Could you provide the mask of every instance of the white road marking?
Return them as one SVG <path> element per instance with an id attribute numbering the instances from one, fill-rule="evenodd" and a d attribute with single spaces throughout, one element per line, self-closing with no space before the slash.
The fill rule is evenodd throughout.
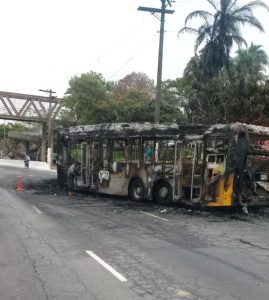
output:
<path id="1" fill-rule="evenodd" d="M 85 252 L 99 263 L 110 272 L 118 279 L 123 282 L 125 282 L 128 280 L 113 268 L 109 265 L 103 260 L 94 253 L 92 251 L 88 250 L 85 251 Z"/>
<path id="2" fill-rule="evenodd" d="M 39 214 L 43 214 L 42 213 L 39 209 L 34 206 L 32 206 L 35 211 Z"/>
<path id="3" fill-rule="evenodd" d="M 166 219 L 165 219 L 155 215 L 142 211 L 139 211 L 142 213 L 147 215 L 161 220 L 167 222 L 170 220 Z"/>

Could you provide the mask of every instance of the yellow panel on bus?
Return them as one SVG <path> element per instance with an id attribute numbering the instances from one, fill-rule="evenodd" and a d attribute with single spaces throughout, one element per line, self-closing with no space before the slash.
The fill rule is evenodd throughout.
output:
<path id="1" fill-rule="evenodd" d="M 234 174 L 230 174 L 225 185 L 225 178 L 223 177 L 220 178 L 216 187 L 216 194 L 215 201 L 213 202 L 208 202 L 207 206 L 211 207 L 220 206 L 231 206 L 232 204 L 233 186 Z M 226 189 L 225 187 L 226 184 Z"/>

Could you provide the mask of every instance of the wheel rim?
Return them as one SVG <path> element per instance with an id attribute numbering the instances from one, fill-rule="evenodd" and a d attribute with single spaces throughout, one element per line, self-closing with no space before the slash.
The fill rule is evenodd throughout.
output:
<path id="1" fill-rule="evenodd" d="M 166 186 L 162 186 L 159 190 L 159 194 L 160 198 L 164 199 L 165 198 L 167 197 L 168 193 L 168 188 Z"/>
<path id="2" fill-rule="evenodd" d="M 134 195 L 136 198 L 140 198 L 142 194 L 142 187 L 139 185 L 137 185 L 134 190 Z"/>
<path id="3" fill-rule="evenodd" d="M 141 195 L 142 190 L 141 186 L 137 186 L 135 191 L 136 191 L 137 196 L 138 195 Z"/>
<path id="4" fill-rule="evenodd" d="M 143 185 L 139 182 L 135 182 L 132 187 L 131 189 L 131 193 L 134 200 L 138 200 L 139 201 L 143 199 L 144 195 Z"/>

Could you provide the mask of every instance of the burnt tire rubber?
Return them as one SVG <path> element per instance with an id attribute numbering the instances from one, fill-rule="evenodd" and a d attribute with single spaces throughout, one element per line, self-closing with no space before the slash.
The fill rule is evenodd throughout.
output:
<path id="1" fill-rule="evenodd" d="M 131 199 L 132 200 L 138 202 L 142 202 L 144 199 L 145 193 L 144 195 L 145 190 L 144 185 L 141 179 L 134 179 L 131 183 L 129 187 L 129 196 Z"/>
<path id="2" fill-rule="evenodd" d="M 159 181 L 155 184 L 153 192 L 153 197 L 156 203 L 163 205 L 167 205 L 171 204 L 172 200 L 172 189 L 171 185 L 167 182 L 163 180 Z"/>

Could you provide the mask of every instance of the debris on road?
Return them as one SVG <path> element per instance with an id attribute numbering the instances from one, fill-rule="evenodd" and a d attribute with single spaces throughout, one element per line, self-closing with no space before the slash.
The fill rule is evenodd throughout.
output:
<path id="1" fill-rule="evenodd" d="M 261 208 L 250 207 L 247 215 L 239 208 L 217 209 L 202 209 L 193 207 L 191 208 L 177 204 L 164 207 L 160 205 L 148 202 L 140 203 L 135 203 L 127 198 L 103 196 L 98 194 L 91 194 L 83 192 L 78 192 L 70 194 L 67 189 L 60 189 L 55 179 L 40 180 L 36 181 L 32 178 L 25 181 L 24 185 L 27 190 L 35 195 L 53 195 L 57 197 L 72 197 L 76 196 L 76 201 L 80 200 L 87 203 L 87 199 L 97 199 L 94 201 L 111 202 L 119 209 L 126 209 L 136 211 L 142 210 L 153 213 L 157 213 L 173 217 L 184 215 L 191 217 L 203 218 L 212 223 L 221 222 L 238 221 L 251 223 L 260 220 L 269 222 L 269 207 L 259 207 Z"/>

